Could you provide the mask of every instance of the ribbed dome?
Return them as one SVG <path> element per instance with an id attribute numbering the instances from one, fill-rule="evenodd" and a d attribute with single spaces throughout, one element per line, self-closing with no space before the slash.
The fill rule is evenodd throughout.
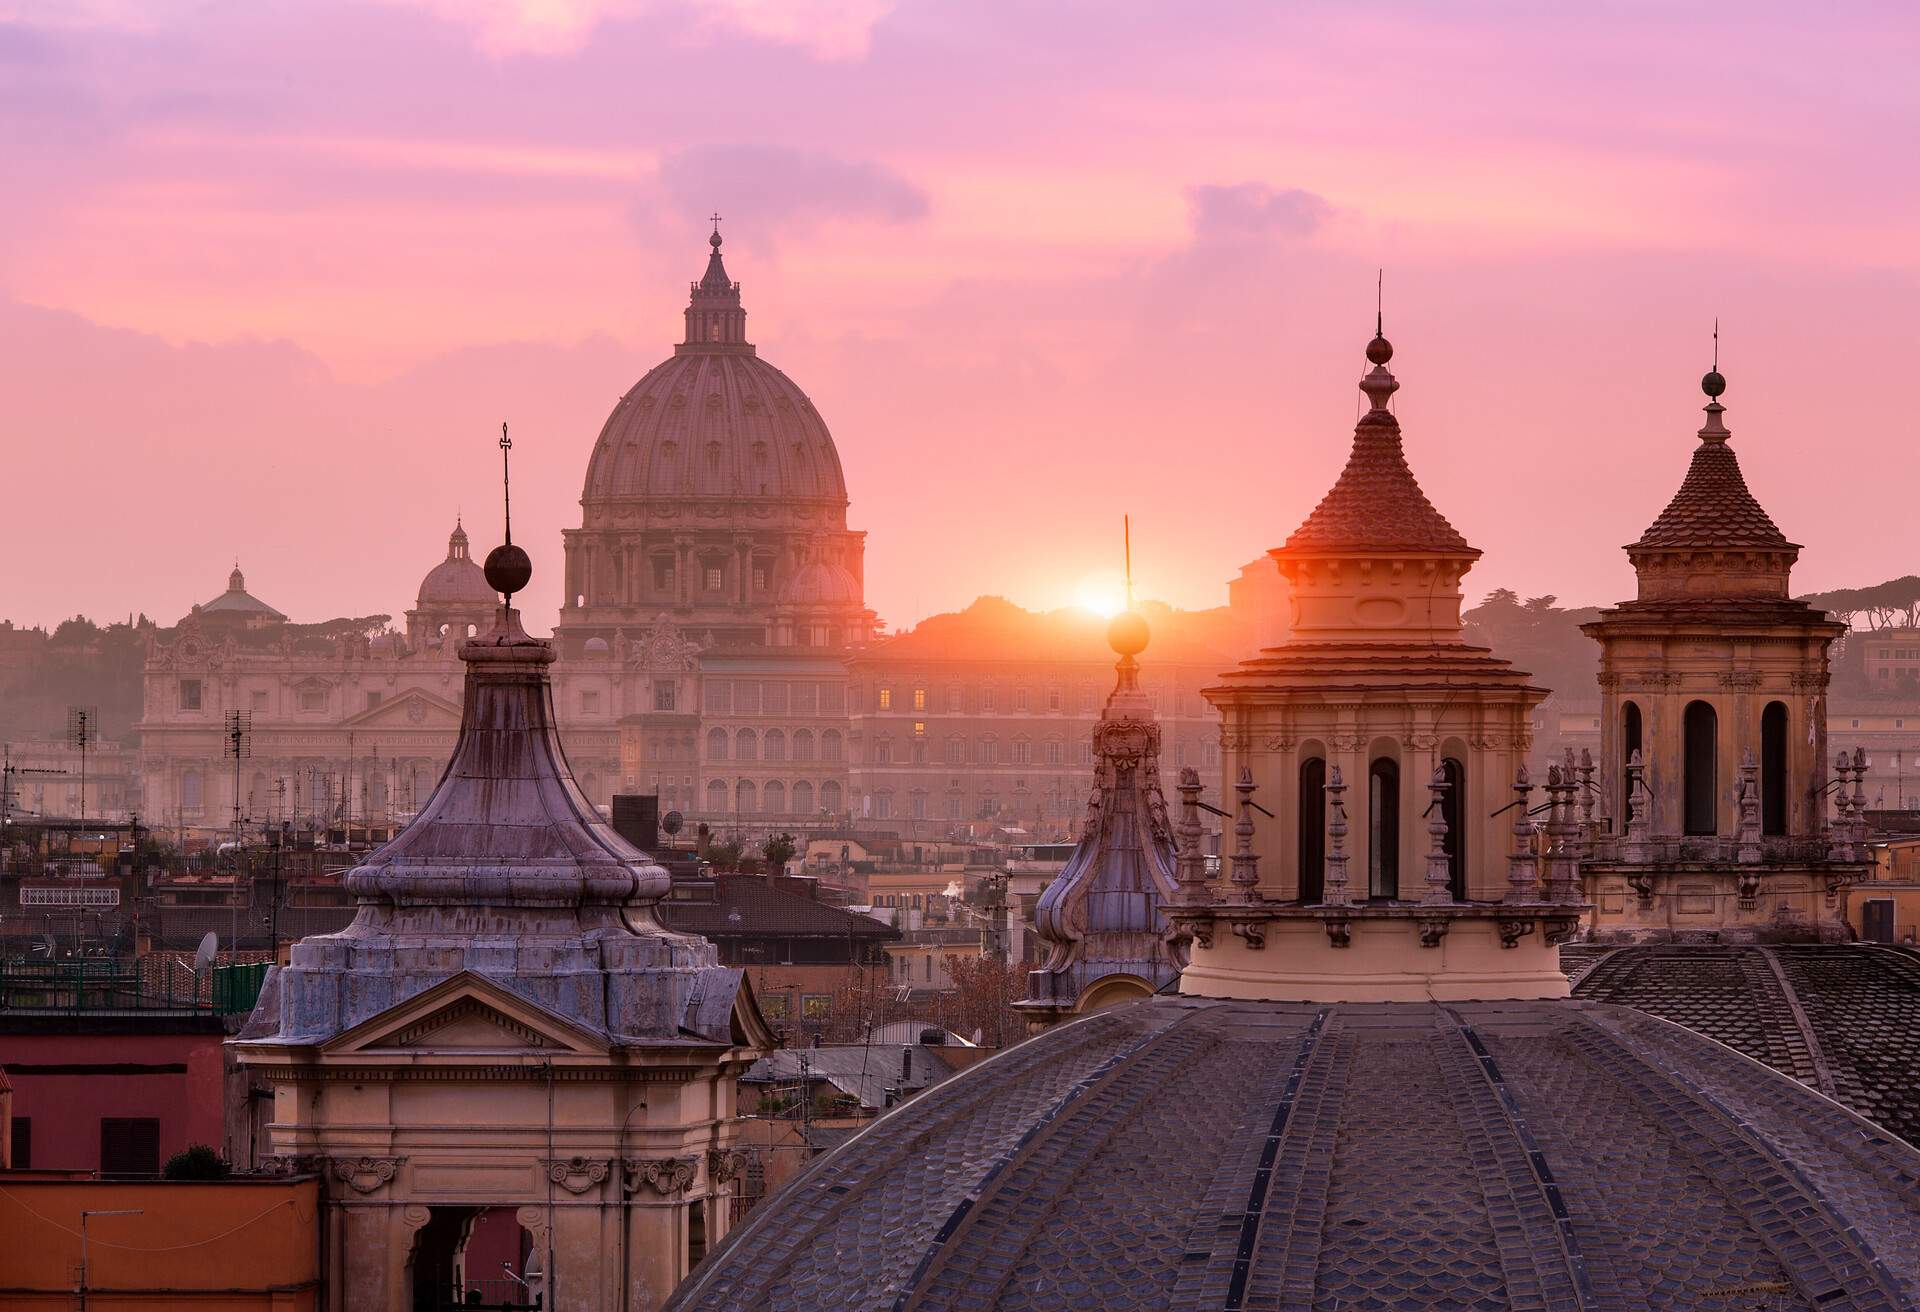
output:
<path id="1" fill-rule="evenodd" d="M 582 499 L 588 503 L 613 499 L 762 498 L 772 502 L 823 501 L 844 508 L 848 496 L 831 433 L 803 391 L 784 373 L 753 354 L 718 352 L 677 354 L 653 369 L 622 398 L 604 425 L 588 465 Z"/>
<path id="2" fill-rule="evenodd" d="M 416 607 L 423 610 L 446 607 L 490 607 L 498 603 L 497 596 L 487 582 L 480 566 L 471 559 L 467 535 L 458 522 L 449 539 L 448 556 L 425 575 L 419 590 Z"/>
<path id="3" fill-rule="evenodd" d="M 849 571 L 839 564 L 830 561 L 815 559 L 802 566 L 793 577 L 781 595 L 781 603 L 791 605 L 833 605 L 858 604 L 861 599 L 861 588 Z"/>
<path id="4" fill-rule="evenodd" d="M 704 276 L 690 288 L 685 337 L 671 357 L 644 376 L 621 400 L 604 425 L 589 463 L 582 501 L 589 504 L 617 499 L 753 498 L 783 504 L 811 501 L 845 509 L 846 487 L 830 432 L 803 391 L 780 370 L 760 359 L 746 337 L 740 284 L 728 278 L 716 230 Z"/>
<path id="5" fill-rule="evenodd" d="M 1920 1154 L 1803 1086 L 1682 1028 L 1629 1009 L 1566 1001 L 1309 1005 L 1163 997 L 1096 1013 L 1021 1044 L 918 1096 L 810 1165 L 734 1230 L 675 1294 L 670 1310 L 880 1308 L 1191 1311 L 1229 1309 L 1698 1309 L 1755 1305 L 1735 1296 L 1777 1290 L 1777 1308 L 1903 1308 L 1920 1295 Z"/>

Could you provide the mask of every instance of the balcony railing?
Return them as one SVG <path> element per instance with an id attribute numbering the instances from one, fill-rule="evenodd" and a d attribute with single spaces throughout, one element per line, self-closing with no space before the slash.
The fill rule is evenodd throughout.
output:
<path id="1" fill-rule="evenodd" d="M 216 965 L 197 973 L 189 963 L 172 957 L 155 955 L 134 960 L 0 961 L 0 1011 L 17 1014 L 52 1014 L 196 1013 L 219 1015 L 250 1011 L 257 1000 L 268 967 L 266 962 Z"/>

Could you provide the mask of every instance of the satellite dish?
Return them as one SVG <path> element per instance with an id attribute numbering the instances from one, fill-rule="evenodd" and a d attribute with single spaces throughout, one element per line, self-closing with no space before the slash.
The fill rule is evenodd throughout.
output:
<path id="1" fill-rule="evenodd" d="M 669 810 L 660 820 L 661 829 L 670 836 L 675 835 L 681 831 L 684 825 L 684 816 L 677 810 Z"/>
<path id="2" fill-rule="evenodd" d="M 218 947 L 217 934 L 210 930 L 203 937 L 195 953 L 194 968 L 196 973 L 203 971 L 212 963 L 217 955 Z"/>

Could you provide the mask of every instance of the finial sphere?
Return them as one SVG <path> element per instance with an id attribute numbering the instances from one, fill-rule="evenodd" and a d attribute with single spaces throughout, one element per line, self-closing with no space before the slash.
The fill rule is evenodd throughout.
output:
<path id="1" fill-rule="evenodd" d="M 716 230 L 710 235 L 709 242 L 711 247 L 717 250 L 722 246 L 722 238 L 716 227 Z"/>
<path id="2" fill-rule="evenodd" d="M 1369 343 L 1366 349 L 1366 357 L 1373 365 L 1385 365 L 1392 359 L 1393 349 L 1391 343 L 1382 335 L 1377 334 Z"/>
<path id="3" fill-rule="evenodd" d="M 532 567 L 529 555 L 519 546 L 509 543 L 493 548 L 484 564 L 484 575 L 489 586 L 508 597 L 524 589 L 531 578 Z"/>
<path id="4" fill-rule="evenodd" d="M 1109 624 L 1107 636 L 1110 647 L 1121 656 L 1136 656 L 1147 647 L 1150 636 L 1149 626 L 1143 617 L 1136 612 L 1128 610 L 1115 615 Z"/>
<path id="5" fill-rule="evenodd" d="M 1711 398 L 1716 398 L 1726 390 L 1726 381 L 1723 375 L 1715 369 L 1704 375 L 1701 382 L 1702 391 Z"/>

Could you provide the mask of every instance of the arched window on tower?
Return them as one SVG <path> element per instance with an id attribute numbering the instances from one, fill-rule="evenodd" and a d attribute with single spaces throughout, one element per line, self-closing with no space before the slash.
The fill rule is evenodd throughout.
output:
<path id="1" fill-rule="evenodd" d="M 1636 754 L 1643 750 L 1643 725 L 1641 709 L 1633 701 L 1623 703 L 1622 714 L 1620 766 L 1618 776 L 1622 782 L 1623 792 L 1621 810 L 1623 825 L 1633 820 L 1632 791 L 1628 773 L 1628 767 Z"/>
<path id="2" fill-rule="evenodd" d="M 1377 898 L 1397 898 L 1399 893 L 1399 770 L 1397 760 L 1382 757 L 1374 759 L 1369 770 L 1369 896 Z"/>
<path id="3" fill-rule="evenodd" d="M 1443 840 L 1443 849 L 1449 860 L 1449 879 L 1451 896 L 1457 901 L 1467 901 L 1466 871 L 1467 851 L 1467 827 L 1465 822 L 1468 815 L 1466 792 L 1467 774 L 1465 764 L 1457 758 L 1447 757 L 1442 760 L 1440 768 L 1446 784 L 1441 813 L 1447 827 Z"/>
<path id="4" fill-rule="evenodd" d="M 1315 757 L 1301 762 L 1299 773 L 1298 807 L 1299 811 L 1298 854 L 1299 867 L 1298 882 L 1300 900 L 1304 903 L 1324 902 L 1324 878 L 1327 768 L 1325 758 Z"/>
<path id="5" fill-rule="evenodd" d="M 1712 705 L 1703 701 L 1693 701 L 1686 706 L 1683 719 L 1683 781 L 1684 833 L 1688 835 L 1714 835 L 1717 831 L 1717 715 Z"/>
<path id="6" fill-rule="evenodd" d="M 1767 704 L 1761 717 L 1760 798 L 1763 834 L 1784 836 L 1788 831 L 1788 765 L 1789 715 L 1785 703 L 1775 701 Z"/>

